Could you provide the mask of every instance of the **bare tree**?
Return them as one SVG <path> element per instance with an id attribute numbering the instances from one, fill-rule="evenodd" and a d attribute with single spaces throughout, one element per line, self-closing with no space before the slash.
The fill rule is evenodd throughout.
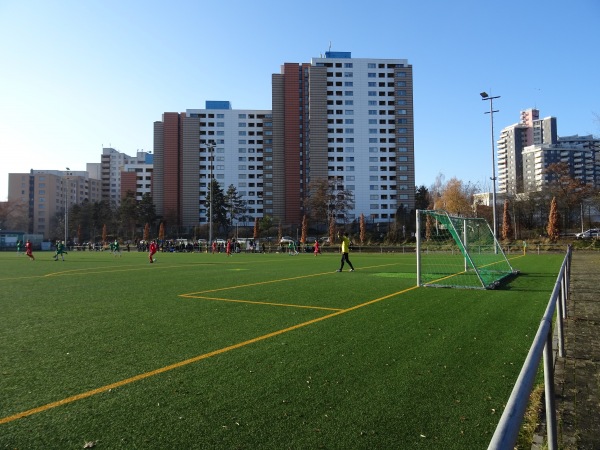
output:
<path id="1" fill-rule="evenodd" d="M 305 201 L 305 207 L 308 212 L 311 219 L 319 223 L 328 223 L 331 217 L 335 218 L 337 222 L 341 221 L 346 224 L 348 211 L 354 208 L 354 200 L 352 191 L 346 189 L 342 181 L 333 179 L 319 179 L 311 184 L 308 195 Z"/>
<path id="2" fill-rule="evenodd" d="M 584 201 L 593 197 L 594 190 L 592 186 L 586 184 L 580 180 L 572 177 L 568 163 L 560 162 L 548 165 L 544 172 L 548 178 L 548 185 L 547 192 L 551 195 L 556 198 L 558 208 L 564 221 L 563 226 L 565 228 L 571 227 L 577 219 L 579 215 L 580 206 Z"/>
<path id="3" fill-rule="evenodd" d="M 24 201 L 18 200 L 10 200 L 6 202 L 0 202 L 0 229 L 28 231 L 28 214 L 27 205 Z"/>

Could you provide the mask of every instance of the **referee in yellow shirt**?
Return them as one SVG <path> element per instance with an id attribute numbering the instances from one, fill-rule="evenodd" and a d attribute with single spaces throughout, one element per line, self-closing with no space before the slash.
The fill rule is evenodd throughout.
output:
<path id="1" fill-rule="evenodd" d="M 343 266 L 346 261 L 350 267 L 350 272 L 354 272 L 354 268 L 352 264 L 349 259 L 349 251 L 350 243 L 348 233 L 344 232 L 342 237 L 338 232 L 338 236 L 341 240 L 341 251 L 342 255 L 341 260 L 341 265 L 337 272 L 342 272 Z"/>

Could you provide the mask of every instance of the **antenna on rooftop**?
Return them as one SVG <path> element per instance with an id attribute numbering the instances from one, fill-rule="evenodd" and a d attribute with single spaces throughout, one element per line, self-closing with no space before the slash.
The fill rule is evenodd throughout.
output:
<path id="1" fill-rule="evenodd" d="M 329 50 L 328 50 L 330 53 L 331 49 L 331 45 L 332 47 L 331 41 L 329 41 Z"/>

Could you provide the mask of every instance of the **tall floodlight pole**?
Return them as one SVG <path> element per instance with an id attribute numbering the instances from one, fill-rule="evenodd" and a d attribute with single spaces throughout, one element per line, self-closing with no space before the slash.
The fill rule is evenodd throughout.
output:
<path id="1" fill-rule="evenodd" d="M 68 214 L 70 195 L 70 191 L 68 173 L 67 171 L 66 183 L 65 198 L 65 218 L 64 223 L 65 221 L 64 240 L 65 246 L 68 245 Z M 68 171 L 70 170 L 67 166 L 66 169 Z"/>
<path id="2" fill-rule="evenodd" d="M 493 230 L 494 238 L 498 239 L 497 238 L 497 225 L 496 202 L 496 181 L 495 158 L 494 131 L 494 127 L 493 114 L 499 110 L 493 110 L 493 100 L 501 97 L 499 96 L 494 96 L 490 97 L 486 92 L 481 92 L 482 101 L 488 100 L 490 103 L 490 110 L 484 113 L 486 114 L 490 114 L 491 136 L 492 165 L 492 175 L 491 179 L 493 188 L 492 193 L 493 222 Z"/>
<path id="3" fill-rule="evenodd" d="M 206 145 L 209 151 L 210 173 L 209 190 L 209 246 L 212 246 L 213 236 L 213 159 L 214 145 L 215 147 L 214 141 L 209 141 Z"/>

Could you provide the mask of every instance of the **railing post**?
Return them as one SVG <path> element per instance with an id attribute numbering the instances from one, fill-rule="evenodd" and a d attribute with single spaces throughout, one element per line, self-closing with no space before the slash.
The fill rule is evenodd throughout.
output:
<path id="1" fill-rule="evenodd" d="M 567 268 L 565 268 L 565 272 L 562 281 L 562 285 L 560 303 L 561 301 L 562 307 L 563 319 L 566 319 L 567 316 L 566 307 L 568 295 L 568 279 Z"/>
<path id="2" fill-rule="evenodd" d="M 554 377 L 552 341 L 552 335 L 551 328 L 549 328 L 546 343 L 543 354 L 544 373 L 545 395 L 546 420 L 547 430 L 547 442 L 549 450 L 558 450 L 557 430 L 556 417 L 555 400 Z"/>
<path id="3" fill-rule="evenodd" d="M 557 331 L 558 343 L 558 356 L 563 358 L 564 354 L 564 339 L 563 322 L 564 320 L 563 313 L 562 292 L 564 289 L 563 283 L 561 281 L 561 292 L 559 298 L 555 301 L 557 301 L 556 318 Z"/>

